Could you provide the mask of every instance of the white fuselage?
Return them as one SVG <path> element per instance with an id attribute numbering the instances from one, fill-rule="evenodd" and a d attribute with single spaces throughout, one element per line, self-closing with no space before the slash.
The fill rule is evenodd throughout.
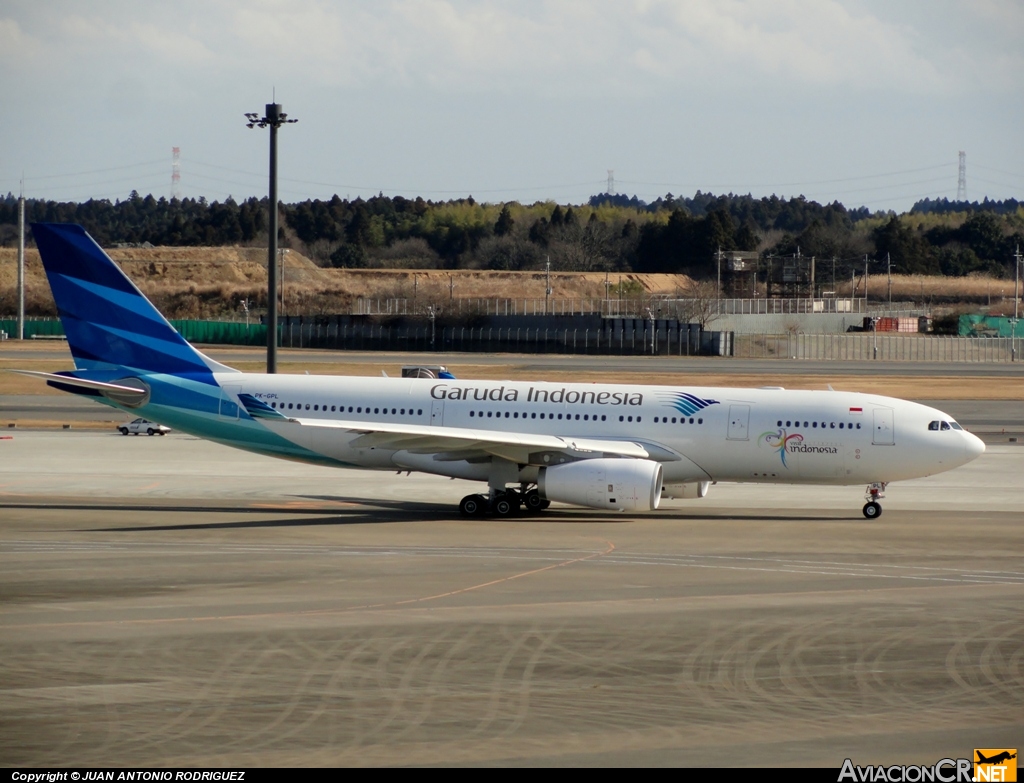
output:
<path id="1" fill-rule="evenodd" d="M 980 440 L 959 428 L 948 415 L 924 405 L 887 397 L 849 392 L 522 382 L 244 374 L 217 373 L 216 379 L 227 395 L 249 394 L 291 419 L 402 424 L 627 441 L 642 444 L 663 467 L 665 484 L 706 481 L 842 484 L 882 482 L 926 476 L 952 469 L 977 457 L 985 449 Z M 270 427 L 325 460 L 361 467 L 418 470 L 442 475 L 487 480 L 486 467 L 454 459 L 439 462 L 426 455 L 385 449 L 352 447 L 357 435 L 339 429 Z M 217 438 L 238 447 L 262 450 L 245 437 L 246 427 L 240 427 L 238 438 Z"/>

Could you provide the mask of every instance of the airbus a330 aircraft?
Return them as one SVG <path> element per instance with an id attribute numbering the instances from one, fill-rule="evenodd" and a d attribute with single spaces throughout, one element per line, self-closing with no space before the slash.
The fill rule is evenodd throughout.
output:
<path id="1" fill-rule="evenodd" d="M 596 509 L 645 511 L 658 508 L 661 497 L 701 498 L 713 482 L 840 485 L 867 484 L 865 517 L 881 515 L 879 500 L 888 482 L 932 475 L 965 464 L 985 452 L 984 444 L 941 411 L 911 402 L 875 395 L 830 391 L 458 380 L 454 379 L 338 377 L 242 373 L 210 359 L 187 343 L 79 225 L 33 224 L 33 231 L 75 363 L 75 371 L 53 374 L 27 371 L 55 387 L 212 441 L 276 457 L 330 466 L 416 471 L 485 482 L 489 492 L 463 497 L 459 510 L 466 516 L 542 511 L 552 500 Z"/>

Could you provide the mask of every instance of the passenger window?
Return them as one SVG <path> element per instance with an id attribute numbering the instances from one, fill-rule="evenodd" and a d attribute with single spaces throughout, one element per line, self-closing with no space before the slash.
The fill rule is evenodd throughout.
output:
<path id="1" fill-rule="evenodd" d="M 697 423 L 699 424 L 703 424 L 703 420 L 702 418 L 698 418 Z"/>
<path id="2" fill-rule="evenodd" d="M 621 414 L 619 417 L 619 421 L 622 422 L 624 421 L 624 418 Z"/>

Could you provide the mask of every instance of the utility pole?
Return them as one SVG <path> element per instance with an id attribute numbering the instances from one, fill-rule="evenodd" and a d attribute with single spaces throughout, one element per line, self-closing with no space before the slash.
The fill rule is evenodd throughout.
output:
<path id="1" fill-rule="evenodd" d="M 546 316 L 549 312 L 549 298 L 552 292 L 550 280 L 550 260 L 549 256 L 546 256 L 546 264 L 545 273 L 546 277 L 545 298 L 545 308 L 544 312 Z"/>
<path id="2" fill-rule="evenodd" d="M 891 292 L 892 288 L 891 271 L 891 265 L 890 254 L 891 253 L 887 252 L 887 274 L 888 296 L 888 303 L 891 310 L 892 298 Z"/>
<path id="3" fill-rule="evenodd" d="M 864 291 L 865 309 L 867 308 L 868 286 L 868 257 L 866 253 L 864 259 Z"/>
<path id="4" fill-rule="evenodd" d="M 720 245 L 717 250 L 717 298 L 720 302 L 721 298 L 721 260 L 722 254 Z M 720 313 L 720 307 L 719 310 Z"/>
<path id="5" fill-rule="evenodd" d="M 17 340 L 24 340 L 25 302 L 25 203 L 23 189 L 18 201 L 18 231 L 19 239 L 17 259 L 17 282 L 18 296 L 17 319 Z"/>
<path id="6" fill-rule="evenodd" d="M 246 113 L 247 127 L 251 129 L 255 127 L 270 127 L 269 192 L 268 204 L 269 222 L 268 260 L 267 367 L 267 374 L 277 373 L 278 312 L 277 307 L 277 243 L 278 221 L 277 172 L 277 129 L 284 124 L 296 123 L 297 119 L 289 119 L 277 102 L 265 106 L 265 116 L 261 117 L 256 113 Z"/>
<path id="7" fill-rule="evenodd" d="M 282 249 L 278 251 L 279 265 L 279 277 L 280 299 L 280 311 L 282 315 L 285 313 L 285 265 L 284 261 L 286 250 Z"/>
<path id="8" fill-rule="evenodd" d="M 1018 243 L 1014 256 L 1015 260 L 1015 283 L 1014 306 L 1014 316 L 1011 323 L 1011 361 L 1016 361 L 1016 331 L 1019 318 L 1019 280 L 1022 257 Z"/>

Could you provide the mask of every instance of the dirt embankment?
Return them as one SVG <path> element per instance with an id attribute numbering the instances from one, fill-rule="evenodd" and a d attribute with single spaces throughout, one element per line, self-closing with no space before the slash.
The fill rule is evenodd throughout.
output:
<path id="1" fill-rule="evenodd" d="M 354 270 L 321 268 L 297 252 L 288 249 L 282 253 L 282 286 L 288 314 L 350 313 L 357 298 L 414 298 L 423 305 L 446 302 L 451 296 L 474 298 L 544 299 L 546 278 L 544 272 L 497 272 L 478 270 Z M 254 311 L 266 307 L 266 249 L 229 247 L 195 248 L 109 248 L 108 254 L 168 318 L 230 317 L 238 315 L 245 300 Z M 551 273 L 552 299 L 596 298 L 604 296 L 607 287 L 613 297 L 621 286 L 628 296 L 683 294 L 693 282 L 687 276 L 620 273 Z M 26 308 L 29 315 L 55 315 L 55 309 L 36 249 L 26 250 Z M 13 313 L 16 290 L 16 250 L 3 247 L 0 251 L 0 314 Z"/>
<path id="2" fill-rule="evenodd" d="M 294 250 L 285 250 L 281 255 L 284 313 L 310 315 L 352 312 L 357 299 L 415 299 L 419 310 L 433 303 L 443 308 L 450 298 L 541 300 L 545 298 L 545 272 L 507 272 L 480 270 L 443 270 L 339 269 L 321 268 Z M 187 248 L 161 247 L 153 248 L 116 248 L 106 251 L 168 318 L 241 318 L 243 300 L 255 313 L 266 307 L 266 250 L 262 248 L 217 247 Z M 1013 281 L 977 276 L 962 278 L 892 275 L 892 299 L 976 310 L 982 307 L 1001 312 L 1009 301 L 1012 312 Z M 620 290 L 625 298 L 653 296 L 685 296 L 694 282 L 686 275 L 589 272 L 551 272 L 551 299 L 560 300 L 616 297 Z M 55 309 L 36 249 L 26 250 L 26 308 L 28 315 L 55 315 Z M 16 297 L 16 249 L 0 247 L 0 318 L 14 314 Z M 869 278 L 868 287 L 872 299 L 887 299 L 890 281 L 884 274 Z M 837 280 L 837 296 L 849 296 L 851 282 Z M 855 296 L 863 296 L 863 281 L 858 278 Z"/>

